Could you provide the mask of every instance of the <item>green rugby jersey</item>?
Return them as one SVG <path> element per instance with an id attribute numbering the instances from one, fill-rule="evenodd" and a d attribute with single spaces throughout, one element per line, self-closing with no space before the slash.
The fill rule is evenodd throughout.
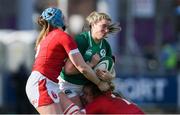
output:
<path id="1" fill-rule="evenodd" d="M 96 44 L 93 39 L 90 33 L 90 31 L 86 32 L 84 32 L 76 36 L 75 35 L 75 40 L 78 46 L 78 48 L 83 57 L 86 62 L 88 61 L 90 62 L 92 56 L 96 53 L 98 53 L 99 54 L 101 58 L 107 56 L 112 57 L 112 53 L 111 48 L 108 42 L 104 39 L 102 39 L 100 43 Z M 70 75 L 66 75 L 64 71 L 64 69 L 63 69 L 60 74 L 61 78 L 73 84 L 82 85 L 84 85 L 87 81 L 88 83 L 88 79 L 83 76 L 83 74 Z"/>

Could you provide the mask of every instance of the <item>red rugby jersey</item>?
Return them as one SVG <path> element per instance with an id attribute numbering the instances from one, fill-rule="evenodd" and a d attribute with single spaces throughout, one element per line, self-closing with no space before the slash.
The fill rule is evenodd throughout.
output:
<path id="1" fill-rule="evenodd" d="M 77 50 L 77 46 L 75 42 L 72 37 L 71 37 L 66 33 L 65 32 L 60 30 L 61 29 L 54 29 L 41 41 L 37 49 L 37 51 L 35 61 L 33 67 L 33 71 L 38 71 L 45 76 L 55 82 L 58 83 L 58 79 L 57 79 L 65 63 L 65 59 L 68 58 L 68 54 L 73 51 Z"/>
<path id="2" fill-rule="evenodd" d="M 85 108 L 87 114 L 144 114 L 144 112 L 136 105 L 122 98 L 117 97 L 113 98 L 112 96 L 108 94 L 109 95 L 103 95 L 96 98 L 93 102 L 88 104 Z"/>

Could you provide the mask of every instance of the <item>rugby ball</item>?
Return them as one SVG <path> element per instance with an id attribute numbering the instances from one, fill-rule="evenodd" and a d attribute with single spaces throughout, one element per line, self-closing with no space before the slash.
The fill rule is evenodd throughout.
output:
<path id="1" fill-rule="evenodd" d="M 114 77 L 115 76 L 114 63 L 113 59 L 110 57 L 106 56 L 102 58 L 101 59 L 98 64 L 94 67 L 94 71 L 96 71 L 98 69 L 102 70 L 106 70 L 110 72 L 113 76 Z"/>

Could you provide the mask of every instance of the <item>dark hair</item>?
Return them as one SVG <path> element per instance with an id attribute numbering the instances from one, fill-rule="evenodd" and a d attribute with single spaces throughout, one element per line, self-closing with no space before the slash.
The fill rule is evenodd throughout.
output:
<path id="1" fill-rule="evenodd" d="M 110 89 L 109 90 L 104 92 L 100 90 L 97 86 L 96 84 L 95 86 L 95 84 L 91 82 L 87 82 L 83 87 L 83 91 L 85 88 L 91 89 L 90 90 L 92 93 L 94 97 L 96 97 L 103 94 L 107 92 L 112 92 L 114 89 L 114 85 L 110 82 L 109 81 Z"/>
<path id="2" fill-rule="evenodd" d="M 103 94 L 103 92 L 99 90 L 99 89 L 95 84 L 91 82 L 87 82 L 83 87 L 83 91 L 85 88 L 91 89 L 90 90 L 92 93 L 94 97 L 96 97 L 102 94 Z"/>
<path id="3" fill-rule="evenodd" d="M 95 84 L 91 82 L 87 82 L 83 87 L 83 90 L 85 90 L 85 88 L 88 88 L 92 94 L 93 96 L 93 98 L 95 98 L 99 96 L 104 94 L 105 93 L 107 92 L 100 91 L 98 87 L 97 88 L 97 84 L 96 86 Z M 123 92 L 117 91 L 119 92 L 115 91 L 114 91 L 110 88 L 109 92 L 110 90 L 112 94 L 117 98 L 123 98 L 129 101 L 130 100 L 126 98 L 122 93 Z M 85 105 L 84 103 L 83 105 Z M 81 99 L 82 101 L 82 98 Z M 82 102 L 83 104 L 83 101 Z"/>

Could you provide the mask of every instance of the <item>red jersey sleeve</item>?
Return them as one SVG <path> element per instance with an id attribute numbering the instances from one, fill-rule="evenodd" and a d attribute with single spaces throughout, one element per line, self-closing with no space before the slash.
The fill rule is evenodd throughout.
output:
<path id="1" fill-rule="evenodd" d="M 78 49 L 77 46 L 76 42 L 75 41 L 72 37 L 68 35 L 64 35 L 61 39 L 62 40 L 61 43 L 68 55 L 71 51 L 72 52 Z"/>

